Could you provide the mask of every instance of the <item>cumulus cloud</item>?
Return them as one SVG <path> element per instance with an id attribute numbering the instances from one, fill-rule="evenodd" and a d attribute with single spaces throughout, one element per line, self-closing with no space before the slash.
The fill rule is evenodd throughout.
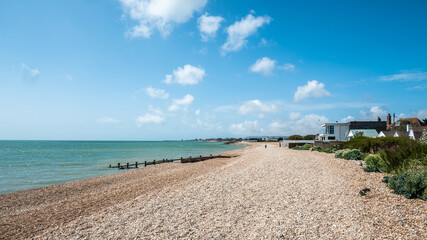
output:
<path id="1" fill-rule="evenodd" d="M 341 120 L 341 122 L 346 123 L 352 121 L 356 120 L 355 119 L 354 117 L 349 115 L 349 116 L 346 117 Z"/>
<path id="2" fill-rule="evenodd" d="M 418 113 L 417 111 L 415 115 L 420 119 L 424 119 L 427 118 L 427 109 L 421 109 L 423 110 L 419 110 Z"/>
<path id="3" fill-rule="evenodd" d="M 248 37 L 256 33 L 258 28 L 262 27 L 264 24 L 268 24 L 271 22 L 271 18 L 269 16 L 259 17 L 255 17 L 251 14 L 250 14 L 228 27 L 226 31 L 228 35 L 226 41 L 222 47 L 222 53 L 225 54 L 232 51 L 237 51 L 241 49 L 246 46 Z"/>
<path id="4" fill-rule="evenodd" d="M 166 99 L 169 98 L 169 93 L 168 93 L 161 89 L 156 89 L 151 87 L 147 87 L 149 88 L 144 89 L 147 95 L 151 97 L 152 98 Z"/>
<path id="5" fill-rule="evenodd" d="M 263 58 L 257 60 L 249 69 L 253 72 L 262 73 L 265 75 L 270 75 L 275 67 L 276 65 L 276 60 L 273 60 L 267 57 L 263 57 Z"/>
<path id="6" fill-rule="evenodd" d="M 321 124 L 328 122 L 330 121 L 326 116 L 314 114 L 303 115 L 299 112 L 291 112 L 287 118 L 277 121 L 273 121 L 269 126 L 269 132 L 274 135 L 289 135 L 298 134 L 302 135 L 319 133 Z"/>
<path id="7" fill-rule="evenodd" d="M 295 65 L 294 65 L 290 63 L 287 63 L 282 66 L 279 66 L 278 68 L 283 70 L 291 72 L 295 70 Z"/>
<path id="8" fill-rule="evenodd" d="M 380 118 L 385 119 L 387 114 L 386 110 L 383 109 L 379 106 L 374 106 L 369 109 L 369 111 L 362 110 L 360 111 L 361 115 L 361 119 L 364 120 L 372 121 L 376 121 L 378 117 L 382 117 Z"/>
<path id="9" fill-rule="evenodd" d="M 379 80 L 382 81 L 398 81 L 403 82 L 418 81 L 422 81 L 427 80 L 427 72 L 423 72 L 415 71 L 413 72 L 402 72 L 404 73 L 390 75 L 384 76 L 379 77 Z"/>
<path id="10" fill-rule="evenodd" d="M 251 100 L 245 102 L 238 107 L 237 113 L 241 115 L 245 115 L 255 113 L 255 114 L 274 113 L 278 111 L 278 107 L 274 104 L 271 104 L 263 103 L 259 100 Z"/>
<path id="11" fill-rule="evenodd" d="M 22 75 L 25 79 L 36 79 L 40 74 L 40 72 L 38 68 L 32 68 L 24 64 L 23 63 L 21 67 Z"/>
<path id="12" fill-rule="evenodd" d="M 200 67 L 196 67 L 188 64 L 183 67 L 183 68 L 179 67 L 170 74 L 166 75 L 164 82 L 167 84 L 176 83 L 183 85 L 193 85 L 197 84 L 202 80 L 205 75 L 205 70 Z"/>
<path id="13" fill-rule="evenodd" d="M 96 120 L 99 121 L 97 122 L 110 124 L 115 123 L 119 123 L 120 121 L 116 119 L 109 117 L 102 117 Z"/>
<path id="14" fill-rule="evenodd" d="M 217 16 L 208 16 L 208 13 L 204 13 L 203 15 L 198 18 L 198 27 L 200 31 L 201 35 L 203 41 L 207 41 L 211 37 L 215 37 L 216 33 L 219 28 L 222 21 L 224 21 L 223 17 Z"/>
<path id="15" fill-rule="evenodd" d="M 193 17 L 193 12 L 200 11 L 205 7 L 207 0 L 120 0 L 125 15 L 129 16 L 133 20 L 139 23 L 128 31 L 127 35 L 134 38 L 139 37 L 149 38 L 156 28 L 163 36 L 169 35 L 172 30 L 174 25 L 185 23 Z"/>
<path id="16" fill-rule="evenodd" d="M 138 116 L 136 120 L 136 123 L 138 127 L 140 127 L 146 124 L 159 124 L 164 122 L 165 120 L 164 114 L 163 113 L 160 109 L 154 108 L 154 107 L 150 105 L 149 108 L 149 112 L 142 116 Z"/>
<path id="17" fill-rule="evenodd" d="M 264 132 L 264 129 L 259 125 L 258 121 L 254 120 L 256 121 L 245 121 L 241 123 L 239 123 L 231 124 L 228 129 L 229 129 L 230 132 L 237 135 L 253 135 L 260 134 Z"/>
<path id="18" fill-rule="evenodd" d="M 181 99 L 175 99 L 173 100 L 173 104 L 167 109 L 170 111 L 175 111 L 183 109 L 187 109 L 187 107 L 193 103 L 194 99 L 194 98 L 192 95 L 188 94 Z"/>
<path id="19" fill-rule="evenodd" d="M 307 81 L 307 85 L 301 86 L 298 87 L 297 90 L 294 95 L 294 100 L 295 102 L 299 102 L 305 99 L 310 98 L 318 98 L 326 96 L 330 96 L 330 93 L 326 90 L 324 88 L 325 85 L 315 80 Z"/>

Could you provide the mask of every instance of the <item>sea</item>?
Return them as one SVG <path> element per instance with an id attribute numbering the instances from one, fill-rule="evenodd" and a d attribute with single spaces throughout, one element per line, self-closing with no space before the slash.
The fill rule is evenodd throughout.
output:
<path id="1" fill-rule="evenodd" d="M 219 142 L 187 141 L 0 141 L 0 193 L 6 193 L 33 188 L 73 181 L 115 173 L 119 171 L 124 171 L 116 168 L 109 168 L 109 165 L 116 165 L 120 162 L 122 164 L 158 160 L 194 156 L 213 154 L 238 149 L 245 147 L 240 145 L 226 144 Z"/>

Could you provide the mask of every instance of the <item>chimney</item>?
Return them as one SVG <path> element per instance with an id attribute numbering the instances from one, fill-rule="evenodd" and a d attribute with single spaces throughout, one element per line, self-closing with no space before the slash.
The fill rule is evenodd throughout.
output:
<path id="1" fill-rule="evenodd" d="M 381 122 L 381 119 L 378 115 L 377 121 L 378 119 L 378 122 Z"/>
<path id="2" fill-rule="evenodd" d="M 395 121 L 395 113 L 393 113 L 393 124 Z"/>
<path id="3" fill-rule="evenodd" d="M 391 117 L 390 113 L 388 113 L 387 118 L 386 126 L 390 126 L 391 124 Z"/>

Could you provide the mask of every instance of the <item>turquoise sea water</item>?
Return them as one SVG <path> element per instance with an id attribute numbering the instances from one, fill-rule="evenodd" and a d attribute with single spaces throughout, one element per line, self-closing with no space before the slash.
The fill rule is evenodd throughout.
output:
<path id="1" fill-rule="evenodd" d="M 204 155 L 212 154 L 242 148 L 244 146 L 232 145 L 227 145 L 222 143 L 210 142 L 168 141 L 157 141 L 153 142 L 147 141 L 0 141 L 0 193 L 5 193 L 72 181 L 109 174 L 116 173 L 120 170 L 108 168 L 109 164 L 115 165 L 119 162 L 123 164 L 128 162 L 130 163 L 157 160 L 165 158 L 175 158 Z"/>

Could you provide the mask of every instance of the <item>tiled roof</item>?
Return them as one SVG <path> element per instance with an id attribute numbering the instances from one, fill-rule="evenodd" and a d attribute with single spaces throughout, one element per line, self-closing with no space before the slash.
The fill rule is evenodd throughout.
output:
<path id="1" fill-rule="evenodd" d="M 409 132 L 405 131 L 396 131 L 395 134 L 396 132 L 398 136 L 401 137 L 409 137 Z"/>
<path id="2" fill-rule="evenodd" d="M 380 131 L 387 137 L 392 137 L 394 135 L 395 131 Z"/>

